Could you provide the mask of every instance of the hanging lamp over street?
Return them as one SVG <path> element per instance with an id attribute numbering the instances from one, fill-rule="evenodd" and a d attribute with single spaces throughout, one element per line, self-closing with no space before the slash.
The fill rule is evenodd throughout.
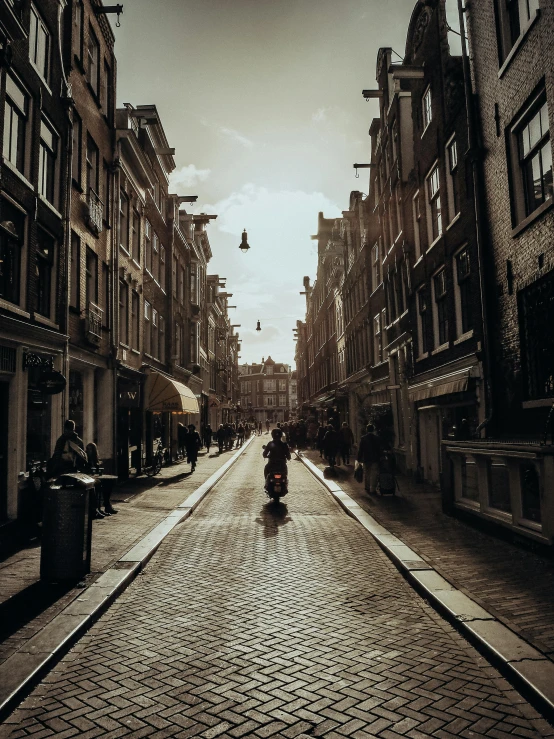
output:
<path id="1" fill-rule="evenodd" d="M 260 320 L 258 320 L 257 323 L 257 325 L 255 330 L 257 331 L 261 331 Z"/>
<path id="2" fill-rule="evenodd" d="M 247 240 L 247 233 L 246 229 L 244 229 L 242 235 L 242 240 L 240 246 L 239 244 L 239 248 L 244 254 L 248 251 L 250 247 Z"/>

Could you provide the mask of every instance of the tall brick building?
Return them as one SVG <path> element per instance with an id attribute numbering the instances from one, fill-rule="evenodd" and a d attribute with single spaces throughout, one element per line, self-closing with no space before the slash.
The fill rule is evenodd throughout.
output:
<path id="1" fill-rule="evenodd" d="M 289 388 L 291 377 L 289 365 L 276 362 L 269 356 L 258 364 L 239 364 L 240 407 L 242 419 L 248 421 L 264 422 L 268 419 L 272 422 L 288 421 L 290 416 L 289 397 Z"/>

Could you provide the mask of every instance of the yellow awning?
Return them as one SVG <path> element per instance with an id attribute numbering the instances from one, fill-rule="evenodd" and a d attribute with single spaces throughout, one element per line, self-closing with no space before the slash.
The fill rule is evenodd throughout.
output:
<path id="1" fill-rule="evenodd" d="M 145 409 L 149 411 L 158 412 L 179 412 L 193 414 L 199 413 L 199 408 L 197 399 L 192 390 L 182 383 L 174 379 L 160 373 L 154 371 L 147 377 L 145 388 Z"/>

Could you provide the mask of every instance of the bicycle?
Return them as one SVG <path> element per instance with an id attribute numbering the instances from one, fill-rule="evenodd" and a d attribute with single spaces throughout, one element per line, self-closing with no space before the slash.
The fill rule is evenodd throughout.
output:
<path id="1" fill-rule="evenodd" d="M 166 450 L 163 447 L 161 439 L 159 439 L 158 444 L 156 450 L 153 455 L 152 459 L 152 463 L 150 466 L 146 466 L 144 469 L 145 474 L 149 477 L 151 477 L 160 473 L 164 460 Z"/>

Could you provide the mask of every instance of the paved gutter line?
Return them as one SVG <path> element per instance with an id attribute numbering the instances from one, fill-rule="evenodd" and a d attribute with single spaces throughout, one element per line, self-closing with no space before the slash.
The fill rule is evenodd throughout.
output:
<path id="1" fill-rule="evenodd" d="M 333 496 L 345 511 L 366 529 L 409 582 L 440 614 L 444 616 L 492 662 L 501 669 L 503 673 L 551 722 L 554 718 L 554 662 L 508 628 L 482 607 L 446 580 L 430 565 L 402 541 L 391 533 L 357 503 L 333 480 L 325 478 L 322 470 L 304 456 L 298 455 L 302 462 Z"/>
<path id="2" fill-rule="evenodd" d="M 224 464 L 115 563 L 101 575 L 23 646 L 0 665 L 0 723 L 6 718 L 53 665 L 62 658 L 78 640 L 130 584 L 156 551 L 168 534 L 179 524 L 187 519 L 211 490 L 238 460 L 256 437 L 252 437 Z"/>

